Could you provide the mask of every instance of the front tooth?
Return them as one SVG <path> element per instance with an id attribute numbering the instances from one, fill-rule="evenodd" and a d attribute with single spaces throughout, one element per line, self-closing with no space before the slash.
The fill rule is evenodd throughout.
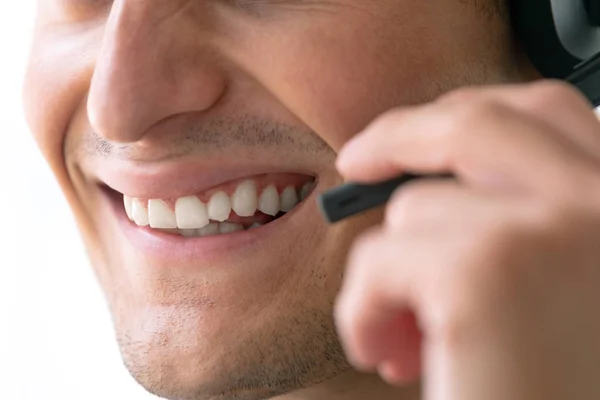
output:
<path id="1" fill-rule="evenodd" d="M 198 229 L 206 226 L 209 222 L 208 212 L 206 206 L 195 196 L 191 196 L 187 197 L 181 198 L 176 201 L 175 210 L 177 225 L 179 229 Z"/>
<path id="2" fill-rule="evenodd" d="M 308 182 L 310 183 L 306 183 L 301 189 L 300 194 L 300 199 L 301 201 L 305 199 L 308 195 L 312 188 L 312 182 Z"/>
<path id="3" fill-rule="evenodd" d="M 139 226 L 148 226 L 149 222 L 149 218 L 148 211 L 144 206 L 141 201 L 137 199 L 132 199 L 132 216 L 135 223 Z"/>
<path id="4" fill-rule="evenodd" d="M 129 197 L 124 195 L 123 199 L 124 201 L 124 206 L 126 213 L 126 214 L 130 220 L 133 220 L 132 205 L 133 200 Z"/>
<path id="5" fill-rule="evenodd" d="M 216 221 L 224 221 L 228 219 L 231 212 L 231 202 L 229 197 L 226 193 L 222 192 L 216 192 L 211 198 L 208 203 L 207 209 L 209 218 Z"/>
<path id="6" fill-rule="evenodd" d="M 175 214 L 166 204 L 159 200 L 154 199 L 148 201 L 148 214 L 150 227 L 158 229 L 173 229 L 177 228 L 177 223 L 176 219 Z"/>
<path id="7" fill-rule="evenodd" d="M 249 226 L 248 230 L 257 228 L 263 226 L 263 224 L 256 222 L 255 222 Z"/>
<path id="8" fill-rule="evenodd" d="M 298 203 L 298 197 L 295 188 L 291 186 L 285 188 L 281 195 L 281 211 L 288 212 L 295 207 Z"/>
<path id="9" fill-rule="evenodd" d="M 219 225 L 218 230 L 219 228 L 219 233 L 223 234 L 230 233 L 243 230 L 243 226 L 239 224 L 227 222 L 220 222 Z"/>
<path id="10" fill-rule="evenodd" d="M 237 215 L 242 216 L 253 216 L 258 206 L 257 191 L 255 182 L 251 180 L 247 180 L 239 185 L 236 189 L 232 197 L 232 208 Z"/>
<path id="11" fill-rule="evenodd" d="M 275 216 L 279 211 L 280 207 L 279 203 L 280 203 L 279 195 L 275 186 L 271 185 L 266 188 L 262 193 L 259 199 L 258 204 L 258 209 L 262 212 L 268 215 Z"/>
<path id="12" fill-rule="evenodd" d="M 215 235 L 219 233 L 219 223 L 215 223 L 213 222 L 198 230 L 198 235 L 201 236 L 210 236 Z"/>

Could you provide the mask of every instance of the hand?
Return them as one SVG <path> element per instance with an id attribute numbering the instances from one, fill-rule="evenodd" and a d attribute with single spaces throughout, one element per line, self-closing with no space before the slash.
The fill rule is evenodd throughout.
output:
<path id="1" fill-rule="evenodd" d="M 567 84 L 549 81 L 525 85 L 462 89 L 441 97 L 438 101 L 426 105 L 390 111 L 378 119 L 341 151 L 337 167 L 347 179 L 371 184 L 406 172 L 422 174 L 453 173 L 456 180 L 424 179 L 399 188 L 387 205 L 384 224 L 358 238 L 349 255 L 347 273 L 336 307 L 336 323 L 349 360 L 360 370 L 376 370 L 391 383 L 406 383 L 424 376 L 424 395 L 427 400 L 600 399 L 600 125 L 588 102 Z"/>

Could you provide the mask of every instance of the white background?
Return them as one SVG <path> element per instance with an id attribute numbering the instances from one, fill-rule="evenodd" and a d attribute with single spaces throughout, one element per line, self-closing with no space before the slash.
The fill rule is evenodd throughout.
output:
<path id="1" fill-rule="evenodd" d="M 53 178 L 40 155 L 22 117 L 20 92 L 25 60 L 27 55 L 34 13 L 35 0 L 17 0 L 3 3 L 0 15 L 0 400 L 142 400 L 155 399 L 137 385 L 122 366 L 104 301 L 88 264 L 71 215 Z"/>

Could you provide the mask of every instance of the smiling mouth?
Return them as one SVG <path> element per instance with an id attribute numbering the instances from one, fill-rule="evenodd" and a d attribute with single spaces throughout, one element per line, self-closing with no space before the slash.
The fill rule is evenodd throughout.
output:
<path id="1" fill-rule="evenodd" d="M 296 208 L 300 204 L 309 196 L 315 185 L 315 177 L 303 175 L 272 174 L 248 178 L 216 187 L 202 193 L 175 198 L 163 199 L 150 199 L 132 198 L 126 195 L 121 195 L 126 215 L 136 226 L 191 238 L 220 235 L 258 228 L 270 223 Z"/>

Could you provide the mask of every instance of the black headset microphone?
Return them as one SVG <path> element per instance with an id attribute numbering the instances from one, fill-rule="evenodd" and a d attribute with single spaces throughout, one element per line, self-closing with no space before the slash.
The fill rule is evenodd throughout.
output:
<path id="1" fill-rule="evenodd" d="M 595 108 L 600 106 L 600 0 L 510 0 L 511 17 L 514 30 L 523 48 L 539 72 L 547 78 L 564 80 L 579 89 Z M 387 202 L 395 190 L 406 182 L 426 177 L 406 174 L 374 185 L 348 183 L 321 194 L 318 199 L 319 208 L 325 219 L 330 223 L 334 223 L 379 206 Z"/>

